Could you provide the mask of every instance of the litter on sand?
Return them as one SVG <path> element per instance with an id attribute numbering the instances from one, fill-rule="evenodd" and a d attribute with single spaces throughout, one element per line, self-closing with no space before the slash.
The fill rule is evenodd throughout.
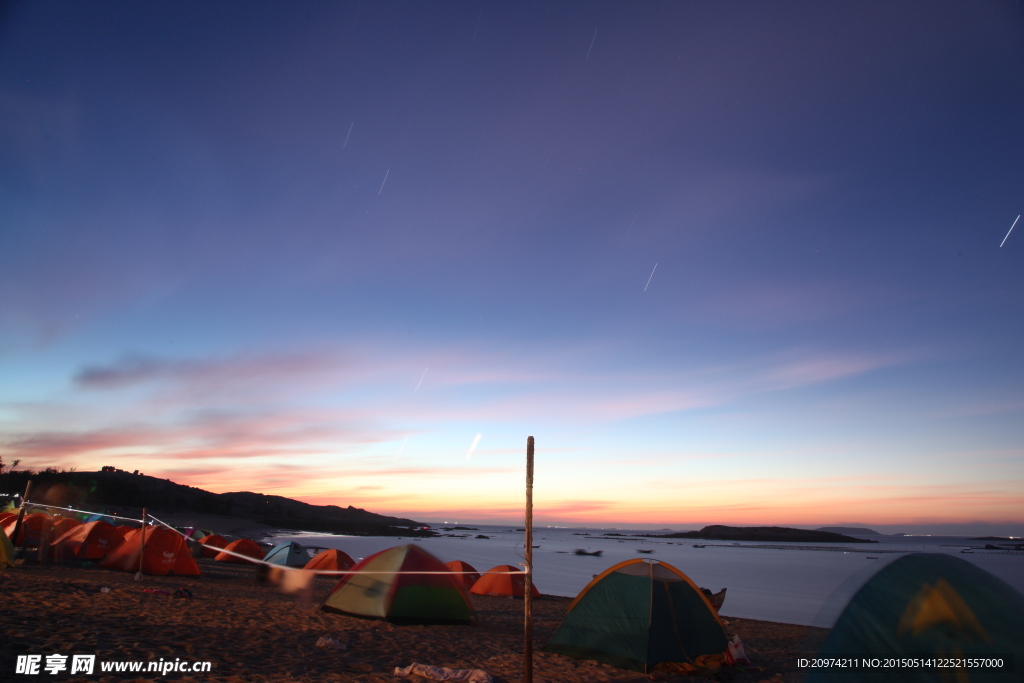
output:
<path id="1" fill-rule="evenodd" d="M 413 674 L 440 681 L 455 681 L 463 683 L 493 683 L 492 677 L 481 669 L 466 669 L 454 670 L 443 667 L 436 667 L 415 663 L 410 666 L 403 668 L 396 667 L 393 674 L 397 677 L 405 677 Z"/>
<path id="2" fill-rule="evenodd" d="M 333 638 L 320 637 L 315 644 L 316 647 L 339 650 L 346 649 L 346 645 Z"/>

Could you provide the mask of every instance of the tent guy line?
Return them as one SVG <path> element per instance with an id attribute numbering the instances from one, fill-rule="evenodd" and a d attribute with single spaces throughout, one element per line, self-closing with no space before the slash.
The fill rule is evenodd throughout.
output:
<path id="1" fill-rule="evenodd" d="M 252 557 L 222 548 L 217 548 L 218 553 L 225 553 L 245 560 L 249 563 L 266 565 L 271 567 L 288 571 L 308 571 L 320 575 L 378 574 L 469 574 L 477 572 L 455 571 L 383 571 L 309 570 L 258 560 Z M 149 519 L 181 536 L 187 541 L 189 540 L 187 536 L 177 529 L 151 515 L 147 514 Z M 25 505 L 30 505 L 36 507 L 79 512 L 89 512 L 65 507 L 26 502 Z M 122 517 L 117 518 L 142 523 L 142 519 Z M 92 514 L 102 514 L 100 513 L 88 513 Z M 507 573 L 505 572 L 493 572 L 497 573 Z"/>

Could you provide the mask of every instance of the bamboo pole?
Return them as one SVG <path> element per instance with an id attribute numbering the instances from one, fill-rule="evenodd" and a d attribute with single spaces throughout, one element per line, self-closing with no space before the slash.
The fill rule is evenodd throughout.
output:
<path id="1" fill-rule="evenodd" d="M 530 436 L 527 440 L 526 500 L 525 526 L 526 530 L 525 554 L 526 570 L 524 597 L 524 683 L 533 683 L 532 656 L 533 652 L 532 623 L 532 575 L 533 505 L 534 453 L 534 437 Z"/>
<path id="2" fill-rule="evenodd" d="M 147 512 L 145 506 L 142 510 L 141 544 L 140 547 L 140 556 L 138 573 L 134 577 L 136 581 L 141 581 L 143 578 L 143 565 L 145 553 L 146 522 Z"/>
<path id="3" fill-rule="evenodd" d="M 26 485 L 24 496 L 22 498 L 18 516 L 12 537 L 11 536 L 12 544 L 17 542 L 18 535 L 23 526 L 23 521 L 26 514 L 28 499 L 30 495 L 33 481 L 29 480 Z M 28 535 L 26 531 L 25 538 L 16 555 L 19 558 L 23 557 L 27 546 Z"/>

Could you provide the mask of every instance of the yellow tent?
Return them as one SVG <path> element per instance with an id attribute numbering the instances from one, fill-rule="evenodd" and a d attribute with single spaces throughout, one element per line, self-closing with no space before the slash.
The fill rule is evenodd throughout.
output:
<path id="1" fill-rule="evenodd" d="M 13 545 L 5 533 L 0 532 L 0 569 L 3 569 L 14 566 L 15 552 Z"/>

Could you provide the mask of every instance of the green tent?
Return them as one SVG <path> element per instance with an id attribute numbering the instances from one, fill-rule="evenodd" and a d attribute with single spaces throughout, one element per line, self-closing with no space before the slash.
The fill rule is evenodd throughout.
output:
<path id="1" fill-rule="evenodd" d="M 293 542 L 286 542 L 278 545 L 274 548 L 265 556 L 264 561 L 269 563 L 274 564 L 296 567 L 304 567 L 310 559 L 309 555 L 306 551 L 300 544 Z"/>
<path id="2" fill-rule="evenodd" d="M 951 555 L 922 553 L 904 556 L 884 567 L 854 595 L 838 619 L 818 657 L 854 657 L 861 666 L 812 671 L 805 681 L 837 683 L 868 680 L 881 682 L 950 681 L 980 683 L 1024 680 L 1020 669 L 1024 662 L 1024 596 L 1006 583 L 971 563 Z M 863 668 L 864 659 L 898 659 L 957 658 L 961 657 L 1012 660 L 1011 667 L 898 668 L 894 667 Z"/>
<path id="3" fill-rule="evenodd" d="M 642 559 L 632 559 L 610 567 L 588 584 L 570 605 L 562 623 L 545 647 L 546 651 L 583 659 L 595 660 L 646 673 L 662 662 L 695 663 L 698 657 L 724 655 L 729 647 L 723 624 L 699 588 L 683 573 L 667 563 Z"/>
<path id="4" fill-rule="evenodd" d="M 381 551 L 356 564 L 350 571 L 355 572 L 344 576 L 321 605 L 321 609 L 360 617 L 384 619 L 399 624 L 473 624 L 473 609 L 459 577 L 432 555 L 418 546 L 410 544 Z"/>

